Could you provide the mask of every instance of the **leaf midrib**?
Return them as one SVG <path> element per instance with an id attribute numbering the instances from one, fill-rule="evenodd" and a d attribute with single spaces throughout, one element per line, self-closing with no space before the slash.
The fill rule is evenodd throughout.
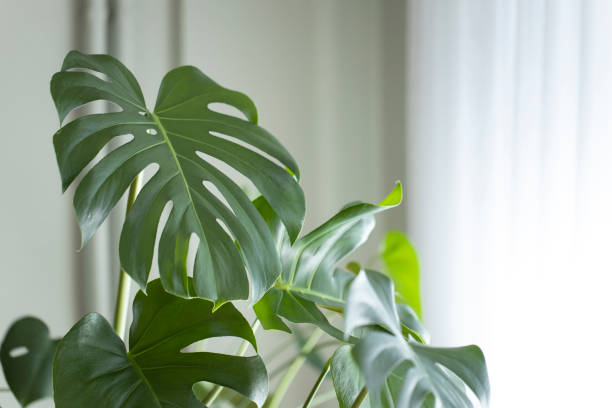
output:
<path id="1" fill-rule="evenodd" d="M 167 145 L 174 161 L 178 171 L 183 181 L 185 191 L 188 197 L 189 203 L 194 213 L 194 217 L 197 221 L 200 231 L 203 236 L 204 233 L 204 229 L 202 224 L 197 214 L 196 207 L 190 192 L 190 187 L 188 183 L 181 165 L 179 161 L 178 156 L 169 138 L 166 130 L 158 116 L 155 113 L 151 112 L 151 116 L 157 126 L 160 130 L 163 138 Z"/>
<path id="2" fill-rule="evenodd" d="M 287 283 L 283 283 L 277 282 L 275 285 L 276 288 L 283 291 L 292 292 L 303 293 L 301 294 L 316 296 L 333 301 L 344 304 L 347 302 L 343 299 L 330 296 L 322 292 L 317 291 L 310 288 L 306 288 Z"/>
<path id="3" fill-rule="evenodd" d="M 361 214 L 358 217 L 346 219 L 341 221 L 334 226 L 329 227 L 321 232 L 314 234 L 320 227 L 301 238 L 295 245 L 299 245 L 302 240 L 309 239 L 301 245 L 293 260 L 290 276 L 288 283 L 289 285 L 293 285 L 300 258 L 305 249 L 314 243 L 319 239 L 331 233 L 335 234 L 336 232 L 340 231 L 340 235 L 335 237 L 335 241 L 341 238 L 343 233 L 369 215 L 371 213 L 367 213 Z M 311 286 L 320 265 L 324 258 L 323 256 L 319 262 L 318 262 L 314 273 L 309 277 L 308 288 Z"/>
<path id="4" fill-rule="evenodd" d="M 160 408 L 164 407 L 163 406 L 160 401 L 152 386 L 149 382 L 142 369 L 137 363 L 137 362 L 133 360 L 129 353 L 124 354 L 128 360 L 134 368 L 144 384 L 146 385 L 158 406 Z"/>

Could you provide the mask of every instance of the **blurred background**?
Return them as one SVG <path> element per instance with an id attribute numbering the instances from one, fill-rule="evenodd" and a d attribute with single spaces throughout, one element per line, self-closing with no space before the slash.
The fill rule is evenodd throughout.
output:
<path id="1" fill-rule="evenodd" d="M 117 55 L 136 75 L 151 107 L 164 72 L 183 63 L 197 66 L 222 85 L 248 94 L 259 108 L 260 124 L 278 137 L 300 163 L 307 200 L 306 232 L 327 219 L 346 203 L 355 200 L 378 202 L 401 179 L 405 188 L 404 205 L 378 218 L 378 229 L 360 256 L 366 259 L 376 251 L 383 233 L 392 228 L 406 232 L 420 256 L 423 316 L 435 345 L 479 344 L 487 357 L 492 387 L 492 408 L 603 406 L 608 401 L 612 300 L 611 296 L 612 166 L 612 2 L 605 0 L 405 0 L 221 1 L 175 0 L 0 0 L 0 114 L 3 130 L 0 182 L 2 187 L 0 250 L 0 332 L 25 313 L 38 316 L 48 323 L 54 336 L 61 336 L 86 312 L 97 311 L 111 318 L 118 271 L 117 246 L 123 204 L 82 252 L 77 252 L 80 239 L 68 193 L 62 195 L 51 139 L 59 124 L 49 93 L 49 81 L 69 49 Z M 284 406 L 291 407 L 302 401 L 316 377 L 308 368 L 292 388 Z M 273 353 L 284 335 L 267 333 L 259 342 L 265 353 Z M 1 407 L 17 406 L 8 394 L 0 392 Z"/>

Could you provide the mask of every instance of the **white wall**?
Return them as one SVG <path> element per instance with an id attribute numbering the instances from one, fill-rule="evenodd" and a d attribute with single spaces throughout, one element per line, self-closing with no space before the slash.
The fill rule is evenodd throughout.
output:
<path id="1" fill-rule="evenodd" d="M 73 221 L 68 197 L 61 194 L 61 185 L 52 145 L 52 135 L 58 127 L 58 120 L 49 92 L 50 76 L 59 69 L 63 57 L 71 43 L 71 25 L 70 0 L 58 0 L 52 2 L 30 1 L 2 1 L 0 16 L 0 121 L 2 125 L 2 156 L 0 160 L 0 185 L 2 190 L 0 204 L 0 332 L 4 333 L 12 321 L 26 314 L 38 316 L 48 323 L 54 335 L 61 335 L 70 328 L 76 317 L 76 302 L 72 297 L 74 286 L 73 254 L 77 248 L 73 243 Z M 17 406 L 9 394 L 2 392 L 0 396 L 0 405 L 4 407 Z M 0 374 L 0 388 L 5 385 L 4 377 Z"/>
<path id="2" fill-rule="evenodd" d="M 609 321 L 612 262 L 610 256 L 612 152 L 612 49 L 609 42 L 612 24 L 611 1 L 477 0 L 458 2 L 409 0 L 410 89 L 408 171 L 411 182 L 410 228 L 421 256 L 425 318 L 435 343 L 445 345 L 475 343 L 482 347 L 487 359 L 494 407 L 584 407 L 609 405 L 609 372 L 612 356 L 608 350 L 612 337 Z"/>
<path id="3" fill-rule="evenodd" d="M 302 180 L 307 200 L 307 228 L 317 225 L 348 201 L 359 199 L 375 201 L 381 199 L 401 174 L 384 181 L 382 175 L 382 71 L 381 4 L 369 1 L 342 1 L 328 2 L 269 1 L 247 1 L 221 2 L 209 1 L 185 1 L 182 62 L 198 66 L 221 84 L 243 91 L 253 98 L 260 111 L 260 124 L 278 137 L 296 158 L 302 169 Z"/>

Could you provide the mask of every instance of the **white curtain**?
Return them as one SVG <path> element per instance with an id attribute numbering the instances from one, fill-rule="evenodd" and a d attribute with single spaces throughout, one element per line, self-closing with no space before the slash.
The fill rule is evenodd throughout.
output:
<path id="1" fill-rule="evenodd" d="M 612 309 L 611 283 L 612 169 L 612 1 L 528 0 L 416 1 L 409 1 L 407 22 L 408 64 L 408 133 L 409 227 L 421 259 L 426 321 L 437 343 L 446 345 L 481 344 L 488 360 L 494 407 L 581 407 L 609 405 L 608 387 L 612 332 L 609 313 Z"/>

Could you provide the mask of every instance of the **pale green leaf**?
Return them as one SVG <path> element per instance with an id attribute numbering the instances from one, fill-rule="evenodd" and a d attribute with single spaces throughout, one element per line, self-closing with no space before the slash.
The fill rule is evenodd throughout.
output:
<path id="1" fill-rule="evenodd" d="M 402 301 L 410 306 L 417 314 L 421 319 L 421 301 L 420 296 L 419 265 L 416 252 L 410 242 L 405 235 L 397 231 L 390 231 L 385 236 L 380 252 L 380 256 L 383 262 L 383 271 L 390 276 L 394 283 L 396 290 Z"/>
<path id="2" fill-rule="evenodd" d="M 441 407 L 470 408 L 474 406 L 466 390 L 466 385 L 480 401 L 482 407 L 487 407 L 489 399 L 489 385 L 485 359 L 479 348 L 475 346 L 452 348 L 439 348 L 423 345 L 406 339 L 402 332 L 399 316 L 394 301 L 394 288 L 389 278 L 374 271 L 362 271 L 352 282 L 348 291 L 345 317 L 345 335 L 354 334 L 362 337 L 353 348 L 352 354 L 364 377 L 374 406 L 395 407 L 416 407 L 431 406 L 433 397 Z"/>

